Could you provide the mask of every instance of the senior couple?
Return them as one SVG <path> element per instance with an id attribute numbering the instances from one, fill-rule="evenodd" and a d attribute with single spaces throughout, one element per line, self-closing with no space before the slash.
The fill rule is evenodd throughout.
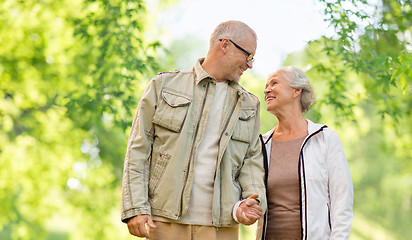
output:
<path id="1" fill-rule="evenodd" d="M 229 240 L 238 238 L 239 223 L 249 225 L 259 220 L 256 239 L 349 239 L 352 217 L 353 191 L 351 176 L 341 143 L 336 133 L 325 125 L 314 123 L 302 116 L 314 101 L 314 94 L 309 81 L 304 72 L 296 67 L 282 67 L 269 76 L 264 91 L 267 111 L 275 115 L 278 121 L 275 127 L 265 135 L 260 135 L 260 116 L 258 99 L 239 85 L 238 81 L 243 72 L 252 67 L 257 46 L 256 33 L 242 21 L 227 21 L 218 25 L 210 37 L 209 50 L 205 58 L 199 59 L 191 69 L 160 73 L 151 80 L 144 91 L 138 104 L 130 134 L 125 159 L 122 185 L 121 218 L 127 225 L 130 234 L 152 240 L 185 239 Z"/>

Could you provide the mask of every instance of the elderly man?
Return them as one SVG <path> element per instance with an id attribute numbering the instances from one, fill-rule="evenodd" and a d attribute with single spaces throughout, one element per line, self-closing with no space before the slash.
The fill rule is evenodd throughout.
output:
<path id="1" fill-rule="evenodd" d="M 152 79 L 144 91 L 137 109 L 130 134 L 124 165 L 121 216 L 123 222 L 127 223 L 129 231 L 132 235 L 154 239 L 222 239 L 226 240 L 238 239 L 238 223 L 249 225 L 261 217 L 266 208 L 263 162 L 259 137 L 260 129 L 259 100 L 240 86 L 238 81 L 243 72 L 252 67 L 257 44 L 255 31 L 241 21 L 229 21 L 219 24 L 211 35 L 210 46 L 207 56 L 199 60 L 192 69 L 180 70 L 159 74 Z"/>

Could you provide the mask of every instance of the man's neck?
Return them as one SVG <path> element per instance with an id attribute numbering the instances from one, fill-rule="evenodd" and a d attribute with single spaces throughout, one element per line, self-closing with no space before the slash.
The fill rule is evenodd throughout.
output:
<path id="1" fill-rule="evenodd" d="M 204 69 L 207 74 L 216 79 L 217 82 L 223 82 L 227 80 L 220 76 L 221 71 L 219 69 L 219 64 L 216 60 L 206 57 L 204 61 L 201 64 L 202 68 Z"/>

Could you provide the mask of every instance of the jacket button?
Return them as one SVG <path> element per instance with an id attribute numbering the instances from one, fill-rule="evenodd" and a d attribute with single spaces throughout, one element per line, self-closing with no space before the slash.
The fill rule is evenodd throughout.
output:
<path id="1" fill-rule="evenodd" d="M 226 131 L 225 135 L 228 136 L 228 133 Z"/>

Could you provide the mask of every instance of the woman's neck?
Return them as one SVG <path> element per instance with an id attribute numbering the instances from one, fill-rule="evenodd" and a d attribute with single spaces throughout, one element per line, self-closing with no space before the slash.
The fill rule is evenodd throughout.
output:
<path id="1" fill-rule="evenodd" d="M 287 116 L 289 117 L 283 116 L 277 117 L 278 119 L 278 125 L 275 127 L 274 132 L 272 137 L 277 140 L 284 141 L 291 140 L 303 137 L 307 135 L 308 133 L 308 129 L 307 122 L 303 117 L 302 115 L 298 115 L 294 116 Z"/>

